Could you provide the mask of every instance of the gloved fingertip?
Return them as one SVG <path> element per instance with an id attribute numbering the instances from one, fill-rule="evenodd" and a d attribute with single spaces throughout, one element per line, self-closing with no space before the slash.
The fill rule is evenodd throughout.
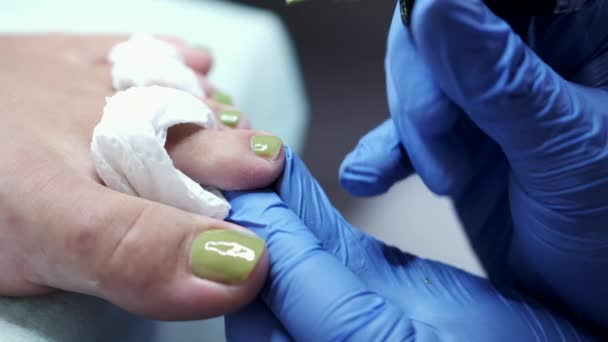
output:
<path id="1" fill-rule="evenodd" d="M 346 156 L 339 169 L 339 180 L 340 184 L 346 191 L 355 196 L 364 197 L 376 196 L 385 193 L 392 185 L 392 183 L 388 184 L 381 180 L 382 175 L 378 174 L 378 170 L 371 166 L 361 165 L 356 161 L 355 150 Z"/>
<path id="2" fill-rule="evenodd" d="M 285 159 L 288 160 L 293 160 L 294 154 L 294 153 L 291 147 L 289 146 L 284 146 L 285 155 Z"/>
<path id="3" fill-rule="evenodd" d="M 279 177 L 275 183 L 274 188 L 279 194 L 281 189 L 284 183 L 288 182 L 291 174 L 294 168 L 294 162 L 297 157 L 290 146 L 284 146 L 284 150 L 285 160 L 283 169 L 283 173 Z"/>
<path id="4" fill-rule="evenodd" d="M 356 196 L 375 196 L 386 192 L 392 185 L 413 173 L 413 168 L 401 144 L 393 120 L 387 120 L 361 138 L 355 149 L 347 155 L 340 166 L 339 177 L 340 182 L 346 191 Z"/>

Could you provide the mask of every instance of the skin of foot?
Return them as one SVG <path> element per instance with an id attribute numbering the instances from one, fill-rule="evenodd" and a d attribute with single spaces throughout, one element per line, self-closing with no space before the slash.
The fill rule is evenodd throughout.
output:
<path id="1" fill-rule="evenodd" d="M 0 296 L 28 296 L 44 294 L 59 289 L 83 293 L 103 298 L 131 312 L 155 319 L 201 319 L 232 311 L 248 303 L 261 288 L 268 270 L 268 260 L 264 243 L 248 230 L 230 223 L 196 215 L 164 205 L 114 191 L 104 186 L 93 167 L 89 149 L 92 131 L 100 119 L 106 97 L 113 94 L 106 56 L 110 48 L 128 37 L 122 36 L 48 34 L 44 35 L 0 35 L 0 72 L 3 76 L 0 80 L 0 132 L 4 142 L 0 148 L 0 241 Z M 254 189 L 269 185 L 280 175 L 285 160 L 281 140 L 265 132 L 252 131 L 245 115 L 232 106 L 229 95 L 217 91 L 205 78 L 213 63 L 209 51 L 192 48 L 185 41 L 172 37 L 162 37 L 178 49 L 187 65 L 195 71 L 209 99 L 203 99 L 222 123 L 218 129 L 206 130 L 190 125 L 181 125 L 170 128 L 166 147 L 176 167 L 196 181 L 223 189 Z M 216 246 L 230 245 L 237 251 L 247 251 L 248 258 L 240 257 L 242 253 L 227 253 Z M 253 146 L 252 141 L 260 142 L 266 146 Z"/>

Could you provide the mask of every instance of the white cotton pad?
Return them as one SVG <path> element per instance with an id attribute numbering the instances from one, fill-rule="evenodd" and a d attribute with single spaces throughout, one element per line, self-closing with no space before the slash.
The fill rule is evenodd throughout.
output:
<path id="1" fill-rule="evenodd" d="M 113 87 L 117 90 L 124 90 L 134 86 L 142 86 L 159 85 L 183 90 L 197 97 L 205 97 L 204 92 L 196 75 L 184 62 L 177 49 L 167 42 L 157 39 L 150 35 L 141 33 L 136 33 L 128 40 L 118 44 L 112 48 L 108 56 L 108 60 L 112 66 L 111 72 Z"/>
<path id="2" fill-rule="evenodd" d="M 114 190 L 170 205 L 190 212 L 223 220 L 228 214 L 231 207 L 218 190 L 208 187 L 204 188 L 176 169 L 164 146 L 168 128 L 177 124 L 188 123 L 195 124 L 204 128 L 213 128 L 215 124 L 213 113 L 201 100 L 186 92 L 176 89 L 158 86 L 133 87 L 107 98 L 102 118 L 94 130 L 91 146 L 92 155 L 97 172 L 106 185 Z"/>

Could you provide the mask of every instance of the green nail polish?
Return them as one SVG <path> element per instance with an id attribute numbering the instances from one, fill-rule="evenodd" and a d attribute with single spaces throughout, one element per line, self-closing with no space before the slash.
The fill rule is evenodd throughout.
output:
<path id="1" fill-rule="evenodd" d="M 240 232 L 228 230 L 209 230 L 200 234 L 193 242 L 191 252 L 191 267 L 194 274 L 202 278 L 227 283 L 238 283 L 247 279 L 255 267 L 265 248 L 264 241 L 254 236 L 247 235 Z"/>
<path id="2" fill-rule="evenodd" d="M 220 112 L 219 117 L 222 123 L 227 126 L 232 127 L 236 127 L 240 121 L 241 115 L 240 111 L 234 110 L 225 110 Z"/>
<path id="3" fill-rule="evenodd" d="M 279 154 L 283 145 L 283 143 L 281 139 L 275 136 L 269 135 L 256 135 L 251 140 L 251 148 L 254 153 L 259 156 L 271 160 L 275 160 Z"/>
<path id="4" fill-rule="evenodd" d="M 213 98 L 216 102 L 227 105 L 233 105 L 233 101 L 231 96 L 221 91 L 217 90 L 214 93 Z"/>

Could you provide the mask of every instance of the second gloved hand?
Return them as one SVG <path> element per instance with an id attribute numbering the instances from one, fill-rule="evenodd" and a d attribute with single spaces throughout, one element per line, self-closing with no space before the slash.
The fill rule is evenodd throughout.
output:
<path id="1" fill-rule="evenodd" d="M 608 33 L 604 20 L 608 5 L 605 1 L 590 1 L 577 13 L 535 18 L 525 36 L 529 46 L 510 27 L 519 17 L 507 22 L 497 17 L 479 0 L 418 0 L 412 14 L 411 30 L 404 26 L 397 10 L 390 31 L 386 62 L 387 84 L 392 120 L 363 138 L 358 148 L 344 161 L 341 177 L 343 185 L 354 194 L 371 195 L 380 193 L 414 169 L 434 192 L 451 195 L 473 246 L 492 281 L 503 286 L 517 285 L 521 290 L 553 305 L 563 306 L 581 321 L 592 322 L 600 329 L 608 328 L 608 272 L 608 232 L 605 226 L 608 219 L 608 118 L 608 93 L 602 89 L 608 82 L 608 48 L 605 43 Z"/>
<path id="2" fill-rule="evenodd" d="M 523 341 L 543 339 L 553 341 L 586 340 L 585 336 L 565 320 L 515 293 L 499 293 L 488 281 L 444 264 L 419 258 L 387 245 L 361 232 L 347 223 L 333 207 L 317 183 L 300 160 L 286 148 L 286 166 L 284 175 L 278 187 L 278 194 L 273 191 L 226 194 L 234 208 L 229 220 L 251 229 L 266 240 L 271 264 L 269 277 L 260 299 L 245 309 L 226 318 L 227 337 L 233 341 L 267 340 L 282 341 L 292 338 L 304 341 L 393 341 L 412 340 Z"/>

